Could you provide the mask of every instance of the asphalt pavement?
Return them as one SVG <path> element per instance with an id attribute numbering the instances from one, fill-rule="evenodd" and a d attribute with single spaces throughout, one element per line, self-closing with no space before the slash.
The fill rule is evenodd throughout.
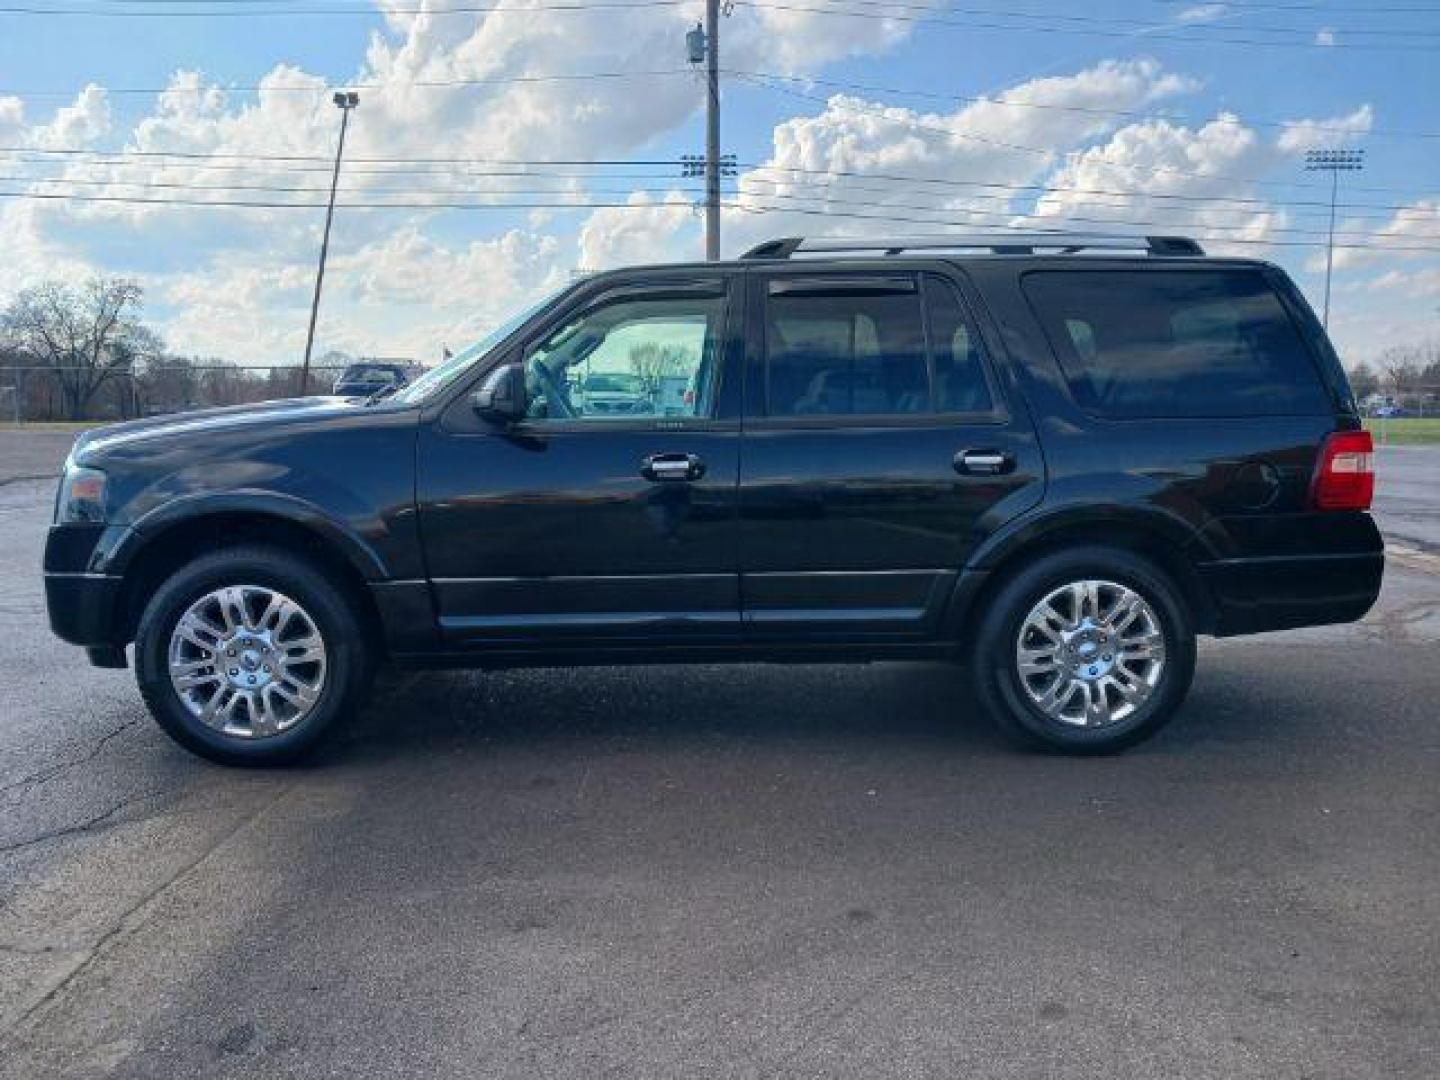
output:
<path id="1" fill-rule="evenodd" d="M 389 676 L 353 730 L 311 767 L 266 772 L 225 771 L 173 747 L 145 715 L 130 673 L 88 668 L 79 652 L 49 637 L 37 565 L 53 486 L 0 475 L 0 1077 L 1433 1077 L 1440 1059 L 1440 559 L 1403 551 L 1392 561 L 1378 609 L 1356 625 L 1204 643 L 1192 698 L 1164 733 L 1123 757 L 1084 761 L 1017 753 L 995 738 L 956 673 L 945 665 L 750 666 Z M 1438 501 L 1423 457 L 1406 514 L 1423 523 Z"/>

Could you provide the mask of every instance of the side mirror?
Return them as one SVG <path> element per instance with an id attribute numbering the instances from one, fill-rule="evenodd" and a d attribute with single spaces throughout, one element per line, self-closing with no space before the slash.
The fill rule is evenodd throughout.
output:
<path id="1" fill-rule="evenodd" d="M 475 411 L 483 418 L 496 423 L 509 424 L 522 419 L 527 411 L 525 381 L 523 364 L 504 364 L 490 372 L 473 395 L 472 402 Z"/>

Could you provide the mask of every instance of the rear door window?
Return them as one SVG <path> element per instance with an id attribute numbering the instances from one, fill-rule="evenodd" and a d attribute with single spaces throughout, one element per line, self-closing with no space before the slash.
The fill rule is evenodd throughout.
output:
<path id="1" fill-rule="evenodd" d="M 917 276 L 776 278 L 767 283 L 765 319 L 767 413 L 774 417 L 851 416 L 900 418 L 953 413 L 993 413 L 994 399 L 986 374 L 979 337 L 954 286 L 936 274 Z"/>
<path id="2" fill-rule="evenodd" d="M 1041 271 L 1025 275 L 1022 286 L 1056 352 L 1077 403 L 1093 414 L 1116 418 L 1326 414 L 1331 408 L 1314 361 L 1295 324 L 1261 272 L 1246 268 L 1142 270 Z"/>
<path id="3" fill-rule="evenodd" d="M 875 415 L 918 414 L 930 411 L 930 388 L 919 290 L 913 277 L 870 279 L 836 277 L 829 279 L 782 279 L 769 282 L 766 332 L 768 413 L 773 416 Z"/>

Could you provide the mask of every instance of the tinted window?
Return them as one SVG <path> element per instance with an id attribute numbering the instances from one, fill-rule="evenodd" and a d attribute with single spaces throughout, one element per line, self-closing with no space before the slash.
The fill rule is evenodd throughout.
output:
<path id="1" fill-rule="evenodd" d="M 529 417 L 537 419 L 620 421 L 711 415 L 718 351 L 725 305 L 722 297 L 626 299 L 589 309 L 555 330 L 530 353 L 526 365 Z"/>
<path id="2" fill-rule="evenodd" d="M 933 368 L 934 408 L 940 412 L 990 412 L 993 408 L 993 400 L 985 375 L 978 336 L 965 313 L 959 296 L 954 286 L 938 276 L 926 275 L 925 294 L 928 314 Z"/>
<path id="3" fill-rule="evenodd" d="M 1055 349 L 1078 403 L 1090 412 L 1113 417 L 1185 417 L 1300 414 L 1327 412 L 1329 407 L 1314 364 L 1294 324 L 1262 274 L 1254 270 L 1157 269 L 1141 271 L 1038 272 L 1024 277 L 1024 288 Z"/>
<path id="4" fill-rule="evenodd" d="M 919 293 L 911 279 L 901 279 L 892 286 L 855 286 L 837 278 L 833 285 L 778 281 L 771 284 L 767 316 L 767 398 L 770 415 L 783 416 L 926 413 L 930 410 L 930 392 Z"/>

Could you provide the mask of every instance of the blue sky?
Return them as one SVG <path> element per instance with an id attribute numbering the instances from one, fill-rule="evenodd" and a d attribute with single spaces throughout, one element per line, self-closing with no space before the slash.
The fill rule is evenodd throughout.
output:
<path id="1" fill-rule="evenodd" d="M 683 35 L 699 3 L 555 10 L 543 0 L 33 0 L 86 14 L 0 15 L 0 137 L 8 192 L 152 199 L 142 203 L 0 198 L 0 299 L 45 277 L 96 272 L 138 276 L 147 288 L 147 312 L 177 350 L 250 363 L 288 362 L 299 355 L 322 213 L 314 208 L 163 206 L 174 200 L 311 203 L 321 198 L 338 119 L 327 88 L 361 82 L 319 336 L 320 346 L 430 360 L 576 272 L 630 261 L 694 257 L 701 243 L 693 187 L 670 162 L 701 147 L 701 86 L 684 66 Z M 740 1 L 723 23 L 726 89 L 724 146 L 743 163 L 725 218 L 727 252 L 768 234 L 938 231 L 950 223 L 1192 232 L 1210 247 L 1273 259 L 1287 267 L 1319 306 L 1328 187 L 1302 167 L 1307 146 L 1362 146 L 1367 170 L 1345 179 L 1331 325 L 1348 360 L 1375 359 L 1386 347 L 1440 336 L 1440 75 L 1440 4 L 1330 0 L 1190 4 L 1160 0 L 1075 4 L 833 0 Z M 344 204 L 464 202 L 482 209 L 352 208 Z M 557 159 L 661 162 L 631 167 L 546 166 Z M 513 203 L 630 203 L 554 210 Z M 441 15 L 441 8 L 540 9 Z"/>

